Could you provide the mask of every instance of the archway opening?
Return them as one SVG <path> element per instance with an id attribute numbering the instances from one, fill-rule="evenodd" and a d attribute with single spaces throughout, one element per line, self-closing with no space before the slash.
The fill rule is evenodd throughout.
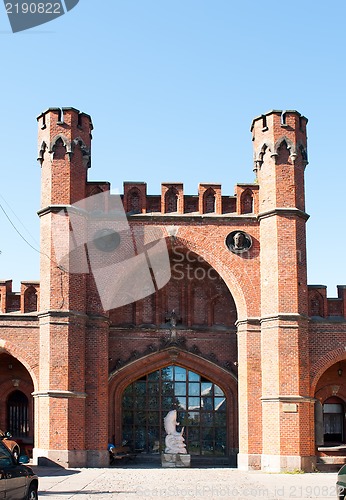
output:
<path id="1" fill-rule="evenodd" d="M 328 367 L 320 377 L 317 383 L 315 393 L 315 442 L 317 450 L 318 461 L 321 463 L 343 464 L 346 458 L 346 424 L 345 420 L 346 400 L 346 384 L 345 380 L 346 366 L 346 360 L 341 360 Z"/>
<path id="2" fill-rule="evenodd" d="M 166 285 L 155 293 L 139 301 L 110 311 L 110 336 L 109 340 L 110 380 L 109 439 L 117 444 L 126 439 L 135 449 L 155 455 L 164 449 L 164 432 L 163 419 L 170 409 L 178 409 L 178 420 L 185 429 L 187 442 L 196 463 L 197 457 L 211 458 L 213 462 L 235 465 L 238 446 L 237 371 L 237 309 L 235 301 L 226 283 L 213 267 L 200 256 L 173 238 L 169 243 L 171 270 L 171 279 Z M 208 388 L 202 384 L 209 384 L 213 406 L 208 420 L 201 392 Z M 150 377 L 156 377 L 161 399 L 156 400 L 156 409 L 152 410 L 150 400 L 154 382 Z M 174 392 L 184 386 L 174 378 L 180 369 L 185 370 L 185 386 L 184 393 Z M 172 389 L 170 407 L 166 404 L 168 396 L 162 387 Z M 189 393 L 190 389 L 195 389 L 199 383 L 200 392 L 195 395 Z M 165 370 L 169 368 L 173 380 L 166 380 Z M 197 376 L 195 387 L 189 377 Z M 220 397 L 220 406 L 216 409 L 216 397 Z M 215 391 L 223 391 L 224 395 L 215 396 Z M 193 404 L 193 397 L 197 398 Z"/>
<path id="3" fill-rule="evenodd" d="M 8 431 L 12 434 L 13 438 L 20 446 L 22 452 L 31 456 L 34 440 L 34 422 L 33 397 L 34 387 L 32 379 L 28 371 L 20 361 L 8 353 L 4 352 L 0 354 L 0 429 L 5 432 Z"/>
<path id="4" fill-rule="evenodd" d="M 129 442 L 135 450 L 147 453 L 157 454 L 164 451 L 166 434 L 164 428 L 163 419 L 170 410 L 176 409 L 180 426 L 179 430 L 184 429 L 183 433 L 189 454 L 198 456 L 223 457 L 227 456 L 227 400 L 224 392 L 217 384 L 195 372 L 176 365 L 170 365 L 146 374 L 126 387 L 122 396 L 123 438 Z"/>

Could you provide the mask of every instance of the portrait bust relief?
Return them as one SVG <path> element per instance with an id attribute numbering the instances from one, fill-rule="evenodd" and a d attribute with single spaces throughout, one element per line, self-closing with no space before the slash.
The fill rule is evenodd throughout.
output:
<path id="1" fill-rule="evenodd" d="M 236 253 L 242 253 L 247 251 L 251 248 L 252 244 L 252 240 L 250 235 L 249 235 L 243 231 L 236 230 L 228 234 L 225 241 L 227 247 L 231 252 Z"/>

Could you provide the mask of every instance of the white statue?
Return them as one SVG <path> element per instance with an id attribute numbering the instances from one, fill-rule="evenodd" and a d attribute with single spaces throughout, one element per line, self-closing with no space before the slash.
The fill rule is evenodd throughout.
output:
<path id="1" fill-rule="evenodd" d="M 165 449 L 165 453 L 177 454 L 175 453 L 185 454 L 187 453 L 186 448 L 185 441 L 182 434 L 183 434 L 184 428 L 182 428 L 181 432 L 176 431 L 176 426 L 180 424 L 177 421 L 177 410 L 171 410 L 164 419 L 164 425 L 167 435 L 165 439 L 166 448 Z"/>

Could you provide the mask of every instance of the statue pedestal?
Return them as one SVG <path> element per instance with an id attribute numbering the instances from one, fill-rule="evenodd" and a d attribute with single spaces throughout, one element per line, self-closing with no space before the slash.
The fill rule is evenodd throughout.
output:
<path id="1" fill-rule="evenodd" d="M 161 459 L 162 467 L 167 468 L 186 467 L 190 467 L 191 457 L 189 454 L 173 453 L 162 453 L 161 455 Z"/>

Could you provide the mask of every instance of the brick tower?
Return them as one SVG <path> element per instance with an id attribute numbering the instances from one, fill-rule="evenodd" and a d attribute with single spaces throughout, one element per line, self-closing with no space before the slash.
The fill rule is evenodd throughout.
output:
<path id="1" fill-rule="evenodd" d="M 87 305 L 86 297 L 90 290 L 86 274 L 71 274 L 58 266 L 53 241 L 54 214 L 87 196 L 87 169 L 90 163 L 90 155 L 92 123 L 90 116 L 71 108 L 50 108 L 39 116 L 39 159 L 42 171 L 42 187 L 41 208 L 39 212 L 41 227 L 41 268 L 39 363 L 40 363 L 39 390 L 35 392 L 35 439 L 34 458 L 45 457 L 64 466 L 101 466 L 107 464 L 107 372 L 108 350 L 107 324 L 98 304 Z"/>
<path id="2" fill-rule="evenodd" d="M 239 373 L 240 408 L 245 414 L 240 414 L 241 430 L 239 465 L 242 469 L 261 466 L 262 470 L 279 471 L 287 468 L 311 470 L 315 463 L 313 439 L 313 399 L 309 397 L 308 320 L 305 223 L 309 216 L 305 213 L 304 188 L 304 170 L 307 163 L 306 144 L 306 118 L 295 111 L 272 111 L 253 120 L 252 128 L 255 158 L 255 169 L 259 186 L 260 260 L 260 291 L 261 302 L 260 325 L 261 335 L 256 334 L 253 343 L 249 338 L 246 347 L 243 337 L 239 335 L 239 365 L 245 366 L 247 384 L 246 393 L 242 390 L 243 379 Z"/>

